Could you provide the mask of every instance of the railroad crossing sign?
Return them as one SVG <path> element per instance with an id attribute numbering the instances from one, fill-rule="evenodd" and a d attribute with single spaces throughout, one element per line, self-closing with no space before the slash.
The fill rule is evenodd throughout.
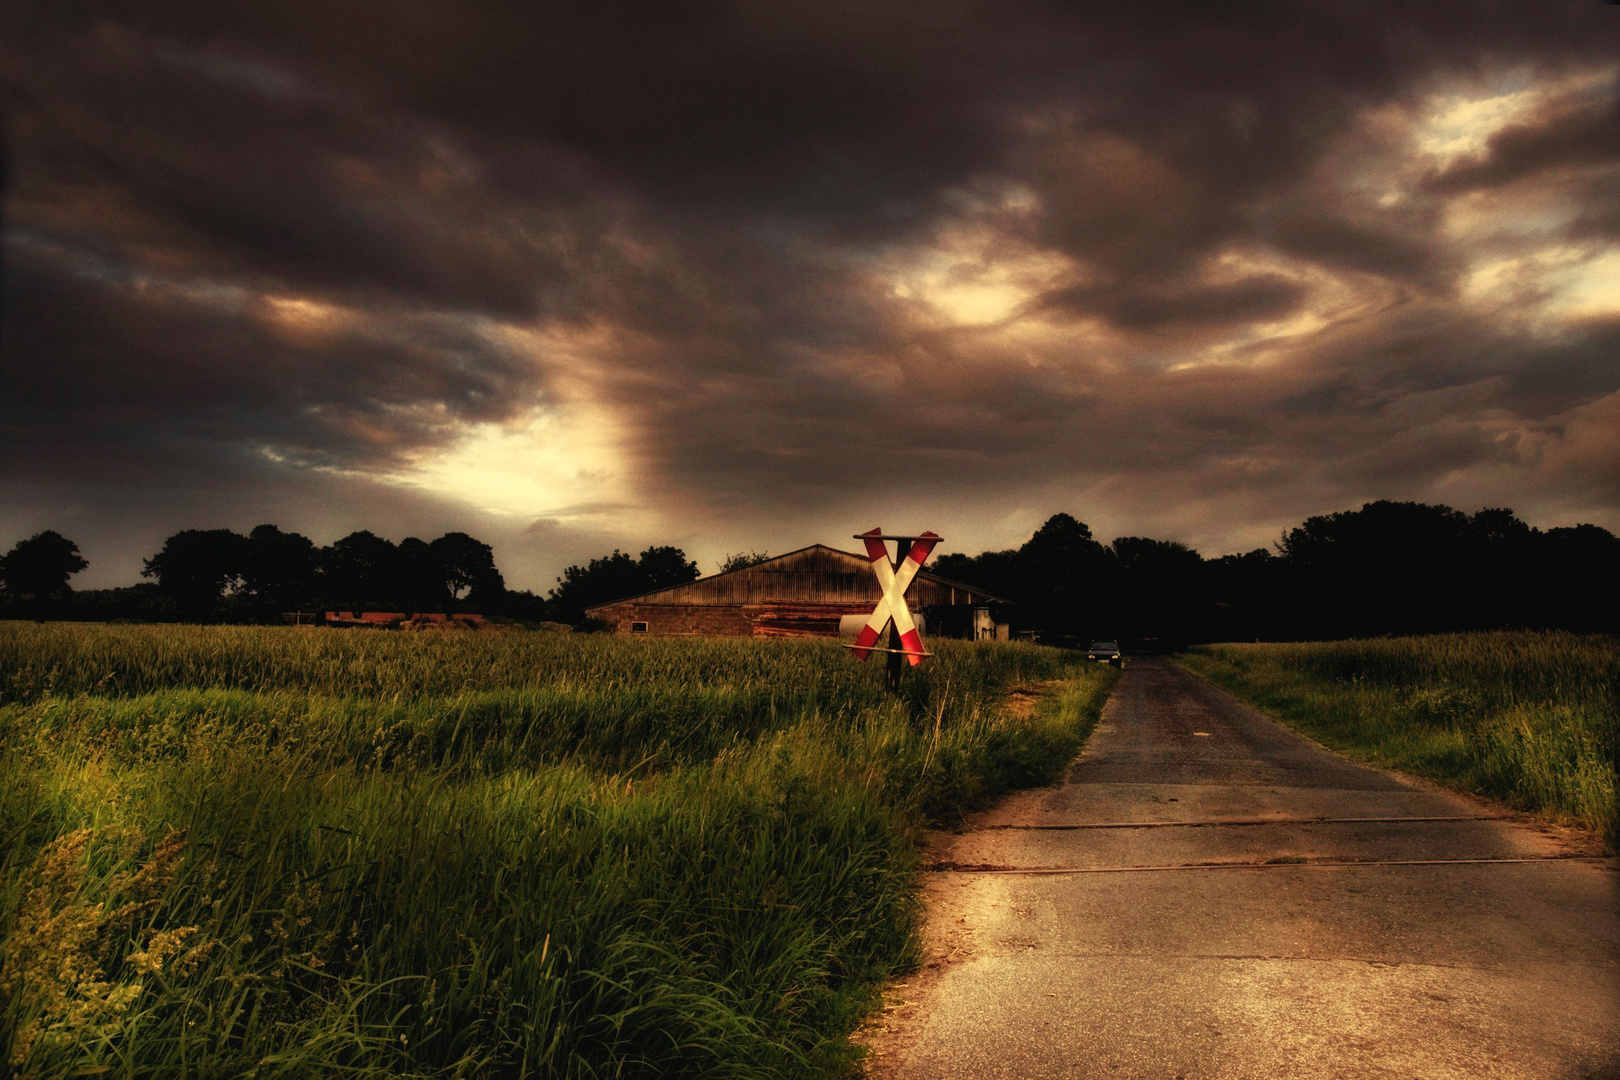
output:
<path id="1" fill-rule="evenodd" d="M 885 536 L 878 527 L 855 537 L 863 542 L 883 594 L 851 647 L 855 658 L 864 660 L 873 651 L 889 653 L 889 682 L 892 687 L 898 683 L 900 657 L 904 656 L 914 667 L 932 653 L 925 652 L 920 635 L 905 600 L 906 591 L 932 550 L 943 539 L 931 531 L 917 536 Z M 896 541 L 896 553 L 891 563 L 886 541 Z M 878 645 L 886 628 L 889 632 L 889 646 L 885 648 Z"/>

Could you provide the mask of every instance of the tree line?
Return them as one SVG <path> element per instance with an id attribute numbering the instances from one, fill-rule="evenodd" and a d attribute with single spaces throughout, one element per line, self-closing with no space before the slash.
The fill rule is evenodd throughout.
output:
<path id="1" fill-rule="evenodd" d="M 944 555 L 929 566 L 933 571 L 1012 601 L 1006 613 L 1016 627 L 1055 641 L 1109 637 L 1148 647 L 1221 640 L 1301 640 L 1512 627 L 1620 631 L 1620 539 L 1596 524 L 1538 530 L 1501 507 L 1464 513 L 1443 505 L 1378 500 L 1356 510 L 1312 517 L 1284 533 L 1274 547 L 1209 559 L 1182 543 L 1127 535 L 1104 545 L 1070 513 L 1055 514 L 1017 549 Z M 74 593 L 69 579 L 88 565 L 72 541 L 51 530 L 21 541 L 0 559 L 0 615 L 87 619 L 279 621 L 283 612 L 303 610 L 467 611 L 583 627 L 590 606 L 696 580 L 699 567 L 677 546 L 649 546 L 636 557 L 618 550 L 567 568 L 547 595 L 506 588 L 489 545 L 458 531 L 427 541 L 409 537 L 395 544 L 368 531 L 354 532 L 324 548 L 297 533 L 262 524 L 244 535 L 223 529 L 180 531 L 143 565 L 147 584 Z M 762 552 L 728 555 L 721 570 L 741 569 L 767 558 Z"/>
<path id="2" fill-rule="evenodd" d="M 51 530 L 22 541 L 0 560 L 0 583 L 14 606 L 63 613 L 67 608 L 84 617 L 278 619 L 287 611 L 316 609 L 430 611 L 477 610 L 480 605 L 501 604 L 506 591 L 489 546 L 462 532 L 449 532 L 431 542 L 409 537 L 397 544 L 362 529 L 321 548 L 305 536 L 266 523 L 243 535 L 227 529 L 182 530 L 167 538 L 158 552 L 144 561 L 143 576 L 151 582 L 123 589 L 91 590 L 74 595 L 67 578 L 88 566 L 73 542 Z"/>
<path id="3" fill-rule="evenodd" d="M 305 536 L 266 523 L 243 535 L 227 529 L 183 530 L 167 537 L 159 551 L 143 562 L 144 583 L 124 588 L 74 591 L 69 579 L 89 566 L 75 542 L 50 529 L 19 542 L 0 559 L 0 613 L 21 617 L 153 620 L 280 621 L 286 612 L 323 610 L 427 612 L 468 611 L 532 621 L 585 622 L 584 609 L 593 604 L 697 579 L 699 569 L 679 548 L 654 545 L 635 558 L 619 551 L 567 568 L 547 597 L 506 587 L 490 546 L 463 532 L 449 532 L 430 542 L 410 536 L 396 544 L 367 530 L 356 531 L 322 548 Z"/>
<path id="4" fill-rule="evenodd" d="M 1053 515 L 1018 549 L 941 556 L 933 570 L 1013 601 L 1013 624 L 1053 639 L 1107 637 L 1151 647 L 1220 640 L 1311 640 L 1516 627 L 1620 631 L 1620 538 L 1594 524 L 1536 530 L 1507 509 L 1489 507 L 1470 514 L 1442 505 L 1380 500 L 1353 510 L 1312 517 L 1284 533 L 1274 546 L 1208 560 L 1181 542 L 1122 536 L 1105 545 L 1069 513 Z"/>

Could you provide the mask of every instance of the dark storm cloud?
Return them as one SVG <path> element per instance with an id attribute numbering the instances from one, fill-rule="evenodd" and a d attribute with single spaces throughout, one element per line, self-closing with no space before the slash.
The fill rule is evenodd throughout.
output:
<path id="1" fill-rule="evenodd" d="M 607 523 L 633 506 L 743 531 L 770 515 L 808 522 L 924 485 L 942 502 L 977 500 L 1001 511 L 1083 497 L 1136 533 L 1160 526 L 1217 545 L 1356 497 L 1429 494 L 1449 474 L 1503 466 L 1527 492 L 1553 440 L 1602 427 L 1596 404 L 1620 389 L 1610 324 L 1596 316 L 1549 333 L 1523 313 L 1551 295 L 1514 236 L 1458 236 L 1464 200 L 1494 198 L 1497 217 L 1557 218 L 1556 240 L 1600 245 L 1616 234 L 1619 155 L 1613 77 L 1620 15 L 1596 5 L 1201 5 L 1094 9 L 1040 3 L 603 5 L 349 0 L 230 6 L 148 1 L 12 7 L 0 35 L 16 178 L 6 211 L 7 322 L 0 330 L 0 436 L 13 482 L 209 490 L 299 473 L 299 491 L 401 472 L 483 425 L 512 430 L 538 409 L 590 407 L 613 424 L 630 496 L 572 490 L 522 520 Z M 1433 94 L 1493 93 L 1497 84 L 1553 88 L 1459 153 L 1421 158 L 1408 144 Z M 1511 265 L 1494 293 L 1478 274 L 1485 251 Z M 1570 504 L 1613 506 L 1563 480 Z M 1212 509 L 1211 491 L 1250 493 Z"/>
<path id="2" fill-rule="evenodd" d="M 1209 286 L 1192 285 L 1175 289 L 1097 289 L 1075 288 L 1057 290 L 1042 299 L 1044 304 L 1080 314 L 1095 313 L 1106 317 L 1117 326 L 1134 330 L 1145 330 L 1181 324 L 1232 323 L 1282 316 L 1297 308 L 1306 291 L 1299 285 L 1275 274 L 1255 276 L 1233 285 Z"/>
<path id="3" fill-rule="evenodd" d="M 31 477 L 89 475 L 109 480 L 109 469 L 126 482 L 172 481 L 174 469 L 230 471 L 227 460 L 265 448 L 301 464 L 377 465 L 402 449 L 437 438 L 455 420 L 476 420 L 503 413 L 527 377 L 461 327 L 402 311 L 391 326 L 297 326 L 256 296 L 226 290 L 198 297 L 119 274 L 77 252 L 38 248 L 25 242 L 12 244 L 10 266 L 16 278 L 5 335 L 7 363 L 4 422 L 9 454 Z M 406 413 L 403 404 L 432 406 Z"/>
<path id="4" fill-rule="evenodd" d="M 487 199 L 453 156 L 437 152 L 430 135 L 402 121 L 376 121 L 353 99 L 265 89 L 258 80 L 225 79 L 220 58 L 190 55 L 100 23 L 50 55 L 13 56 L 14 69 L 32 82 L 19 112 L 25 187 L 18 200 L 65 237 L 92 247 L 180 260 L 191 272 L 251 276 L 265 282 L 499 312 L 531 312 L 541 284 L 563 273 L 557 256 L 525 235 L 545 223 L 543 213 L 514 220 Z"/>

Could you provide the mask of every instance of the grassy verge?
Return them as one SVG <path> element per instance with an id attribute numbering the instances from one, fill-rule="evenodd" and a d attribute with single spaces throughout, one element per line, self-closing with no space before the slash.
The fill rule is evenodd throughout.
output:
<path id="1" fill-rule="evenodd" d="M 1305 644 L 1226 644 L 1197 647 L 1180 658 L 1186 666 L 1338 751 L 1502 799 L 1513 806 L 1590 826 L 1603 834 L 1612 851 L 1620 837 L 1620 816 L 1616 796 L 1616 762 L 1620 741 L 1620 641 L 1607 636 L 1520 632 L 1500 632 Z"/>
<path id="2" fill-rule="evenodd" d="M 847 1035 L 881 979 L 913 960 L 915 839 L 926 821 L 950 819 L 1012 787 L 1047 781 L 1072 756 L 1106 698 L 1110 677 L 1051 649 L 940 643 L 938 661 L 909 675 L 898 699 L 882 692 L 880 671 L 823 642 L 641 641 L 520 634 L 459 638 L 247 628 L 35 626 L 0 624 L 0 1057 L 20 1075 L 225 1076 L 819 1076 L 849 1067 Z M 1058 679 L 1064 688 L 1022 719 L 1001 706 L 1009 686 Z"/>

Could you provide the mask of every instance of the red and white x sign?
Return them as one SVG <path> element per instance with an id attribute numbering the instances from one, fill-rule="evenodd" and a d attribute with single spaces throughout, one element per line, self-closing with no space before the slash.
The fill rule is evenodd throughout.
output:
<path id="1" fill-rule="evenodd" d="M 874 529 L 861 536 L 883 595 L 854 642 L 853 655 L 862 660 L 877 646 L 891 619 L 900 634 L 901 648 L 912 666 L 920 665 L 925 655 L 921 638 L 905 600 L 905 592 L 941 537 L 930 531 L 912 540 L 911 547 L 897 569 L 892 563 L 880 529 Z"/>

